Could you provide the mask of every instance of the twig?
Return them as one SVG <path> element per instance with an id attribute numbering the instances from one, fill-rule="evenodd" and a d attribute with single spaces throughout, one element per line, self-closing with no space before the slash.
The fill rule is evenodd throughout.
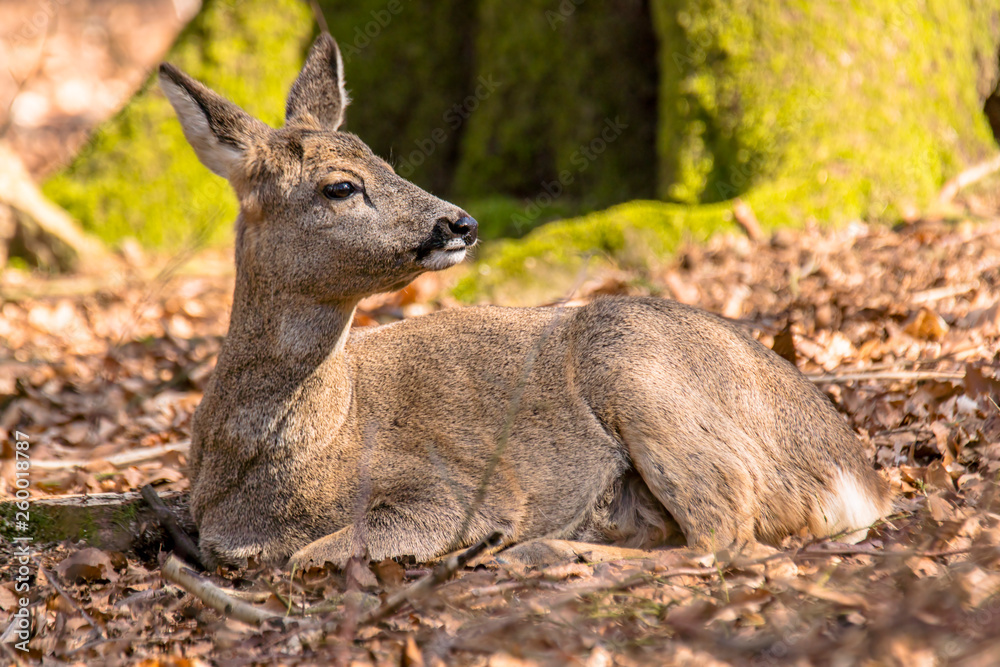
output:
<path id="1" fill-rule="evenodd" d="M 170 536 L 176 551 L 186 560 L 204 570 L 205 566 L 198 548 L 192 539 L 180 525 L 171 511 L 163 502 L 151 484 L 145 484 L 139 491 L 153 511 L 160 523 Z"/>
<path id="2" fill-rule="evenodd" d="M 735 198 L 733 205 L 733 216 L 735 220 L 744 230 L 751 241 L 758 242 L 764 240 L 764 234 L 754 212 L 748 203 L 739 198 Z"/>
<path id="3" fill-rule="evenodd" d="M 392 614 L 408 602 L 412 603 L 419 599 L 424 597 L 435 588 L 449 579 L 469 562 L 489 548 L 499 545 L 503 535 L 500 531 L 495 531 L 470 548 L 460 554 L 453 555 L 434 569 L 432 573 L 409 586 L 389 595 L 379 607 L 362 615 L 359 621 L 360 625 L 376 622 Z"/>
<path id="4" fill-rule="evenodd" d="M 286 616 L 292 614 L 293 598 L 294 593 L 293 589 L 296 566 L 293 566 L 290 579 L 289 590 L 289 595 L 287 599 L 282 595 L 275 584 L 273 584 L 266 580 L 264 582 L 271 594 L 273 594 L 286 609 Z M 299 611 L 300 615 L 304 613 L 304 609 Z"/>
<path id="5" fill-rule="evenodd" d="M 78 613 L 91 625 L 94 633 L 103 638 L 107 638 L 104 628 L 100 625 L 80 606 L 78 602 L 61 587 L 58 580 L 55 575 L 39 563 L 38 567 L 38 571 L 42 573 L 48 582 L 63 598 L 67 600 L 73 609 Z"/>
<path id="6" fill-rule="evenodd" d="M 180 594 L 182 591 L 175 586 L 166 585 L 161 588 L 139 591 L 117 601 L 114 605 L 115 608 L 130 608 L 134 605 L 154 601 L 160 598 Z"/>
<path id="7" fill-rule="evenodd" d="M 166 560 L 161 568 L 163 578 L 173 583 L 200 600 L 206 605 L 224 615 L 256 627 L 271 619 L 283 620 L 282 616 L 231 597 L 214 584 L 203 578 L 186 566 L 172 553 Z"/>
<path id="8" fill-rule="evenodd" d="M 978 282 L 971 282 L 923 290 L 912 294 L 910 298 L 911 303 L 919 305 L 923 304 L 932 303 L 950 297 L 961 295 L 971 291 L 975 289 L 979 286 Z"/>
<path id="9" fill-rule="evenodd" d="M 794 557 L 823 556 L 850 556 L 861 555 L 885 558 L 899 557 L 904 558 L 917 557 L 936 558 L 970 553 L 978 548 L 976 547 L 965 548 L 952 550 L 912 550 L 890 551 L 873 549 L 869 547 L 845 546 L 820 549 L 802 549 L 791 556 Z M 985 547 L 977 547 L 981 549 Z"/>
<path id="10" fill-rule="evenodd" d="M 631 576 L 619 582 L 583 585 L 572 588 L 564 594 L 546 602 L 545 607 L 549 613 L 576 601 L 582 596 L 596 593 L 620 591 L 642 583 L 672 576 L 677 576 L 672 572 L 655 575 L 648 573 L 643 573 Z M 502 618 L 488 621 L 475 625 L 461 633 L 466 637 L 457 636 L 449 643 L 453 645 L 460 645 L 465 641 L 480 636 L 494 634 L 520 623 L 533 616 L 539 614 L 538 607 L 531 605 L 527 605 Z M 705 568 L 705 575 L 715 575 L 717 571 L 713 568 Z"/>
<path id="11" fill-rule="evenodd" d="M 946 182 L 938 196 L 938 203 L 943 204 L 948 204 L 956 197 L 959 191 L 983 179 L 995 172 L 1000 171 L 1000 154 L 990 159 L 973 166 L 963 171 L 953 178 Z"/>
<path id="12" fill-rule="evenodd" d="M 250 603 L 265 603 L 274 593 L 284 605 L 285 600 L 271 590 L 267 591 L 242 591 L 230 588 L 219 587 L 220 591 L 235 599 Z M 270 589 L 271 585 L 267 581 L 264 582 Z"/>
<path id="13" fill-rule="evenodd" d="M 118 454 L 100 459 L 84 460 L 74 459 L 32 460 L 32 468 L 43 470 L 57 470 L 78 467 L 83 467 L 97 461 L 103 460 L 117 468 L 125 467 L 149 460 L 155 459 L 172 452 L 187 453 L 191 445 L 190 440 L 146 448 L 125 451 Z"/>
<path id="14" fill-rule="evenodd" d="M 329 33 L 329 28 L 321 8 L 317 0 L 308 0 L 308 4 L 309 4 L 318 27 L 322 33 Z"/>
<path id="15" fill-rule="evenodd" d="M 879 371 L 875 372 L 864 372 L 837 374 L 805 375 L 808 379 L 817 384 L 840 384 L 844 383 L 870 380 L 909 381 L 913 382 L 925 380 L 960 380 L 965 377 L 965 373 L 961 371 Z"/>

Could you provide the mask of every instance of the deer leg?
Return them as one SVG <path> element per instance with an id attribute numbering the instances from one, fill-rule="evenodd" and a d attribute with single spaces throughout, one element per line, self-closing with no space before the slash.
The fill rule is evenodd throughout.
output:
<path id="1" fill-rule="evenodd" d="M 735 545 L 741 546 L 754 541 L 753 511 L 757 504 L 749 463 L 724 447 L 708 432 L 692 433 L 678 433 L 677 429 L 649 428 L 640 420 L 622 428 L 622 436 L 628 447 L 632 462 L 653 494 L 674 518 L 687 539 L 688 546 L 699 550 L 716 551 Z"/>
<path id="2" fill-rule="evenodd" d="M 468 546 L 497 530 L 513 538 L 516 529 L 514 521 L 491 515 L 488 507 L 477 513 L 466 523 L 464 515 L 451 506 L 426 505 L 418 509 L 381 505 L 368 511 L 362 521 L 348 526 L 315 541 L 298 550 L 291 558 L 290 563 L 300 567 L 321 566 L 330 563 L 342 568 L 352 557 L 365 555 L 373 561 L 410 555 L 422 562 L 434 559 L 458 547 Z"/>

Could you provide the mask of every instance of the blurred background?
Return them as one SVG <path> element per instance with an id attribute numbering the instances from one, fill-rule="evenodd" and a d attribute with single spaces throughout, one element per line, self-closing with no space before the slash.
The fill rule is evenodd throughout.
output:
<path id="1" fill-rule="evenodd" d="M 237 205 L 226 184 L 197 162 L 152 74 L 160 59 L 168 59 L 272 125 L 281 125 L 285 95 L 318 28 L 319 11 L 342 47 L 351 97 L 346 126 L 415 183 L 466 208 L 479 220 L 486 243 L 478 264 L 454 288 L 458 298 L 536 300 L 561 291 L 584 260 L 639 269 L 684 241 L 743 227 L 753 234 L 809 223 L 889 222 L 950 214 L 941 190 L 956 176 L 994 156 L 1000 124 L 1000 7 L 980 0 L 931 0 L 846 4 L 834 1 L 608 0 L 442 0 L 205 0 L 5 0 L 0 10 L 3 64 L 0 73 L 1 246 L 4 260 L 20 269 L 65 270 L 118 250 L 169 253 L 228 244 Z M 986 179 L 964 201 L 963 215 L 989 215 L 996 210 L 994 181 Z"/>

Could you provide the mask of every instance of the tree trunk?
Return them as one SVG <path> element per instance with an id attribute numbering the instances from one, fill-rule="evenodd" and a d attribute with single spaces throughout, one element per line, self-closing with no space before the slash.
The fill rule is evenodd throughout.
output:
<path id="1" fill-rule="evenodd" d="M 0 142 L 0 267 L 4 266 L 10 256 L 21 257 L 30 264 L 51 271 L 66 271 L 107 266 L 111 259 L 108 252 L 100 242 L 82 231 L 74 220 L 62 209 L 50 202 L 41 192 L 17 155 Z"/>
<path id="2" fill-rule="evenodd" d="M 846 4 L 833 0 L 653 0 L 653 15 L 659 40 L 658 191 L 662 202 L 632 202 L 576 219 L 544 225 L 519 242 L 493 245 L 482 257 L 488 268 L 467 277 L 456 293 L 466 300 L 536 301 L 561 296 L 587 253 L 625 265 L 645 265 L 651 257 L 671 251 L 684 236 L 700 240 L 720 230 L 737 231 L 735 201 L 754 213 L 763 230 L 801 225 L 810 220 L 833 224 L 850 220 L 889 221 L 912 217 L 934 206 L 941 188 L 959 173 L 997 153 L 997 145 L 983 106 L 997 88 L 1000 43 L 1000 6 L 979 0 L 928 0 L 918 5 L 885 1 Z"/>
<path id="3" fill-rule="evenodd" d="M 893 220 L 928 206 L 947 179 L 998 150 L 983 107 L 996 85 L 1000 30 L 1000 5 L 979 0 L 930 0 L 917 4 L 887 0 L 851 5 L 833 0 L 804 1 L 654 0 L 653 13 L 660 39 L 659 195 L 665 200 L 691 204 L 718 202 L 745 195 L 765 225 L 797 224 L 810 215 L 828 222 L 860 218 Z"/>

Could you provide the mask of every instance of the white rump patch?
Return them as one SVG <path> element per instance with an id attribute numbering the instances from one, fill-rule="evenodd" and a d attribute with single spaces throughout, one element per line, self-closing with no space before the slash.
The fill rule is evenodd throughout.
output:
<path id="1" fill-rule="evenodd" d="M 884 516 L 885 512 L 878 501 L 872 498 L 855 477 L 838 469 L 833 478 L 833 491 L 826 498 L 822 499 L 809 529 L 817 536 L 826 536 L 840 533 L 849 530 L 853 531 L 838 539 L 843 542 L 854 543 L 866 538 L 867 528 Z"/>

